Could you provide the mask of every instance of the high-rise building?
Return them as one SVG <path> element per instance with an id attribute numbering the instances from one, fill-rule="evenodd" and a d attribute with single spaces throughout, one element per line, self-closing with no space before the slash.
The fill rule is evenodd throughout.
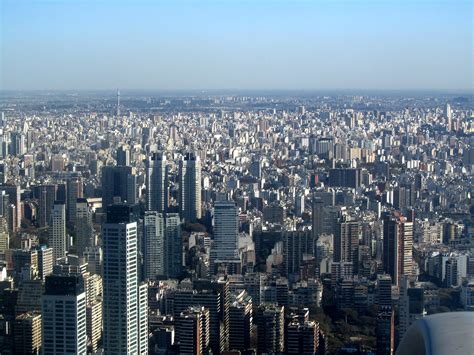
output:
<path id="1" fill-rule="evenodd" d="M 138 286 L 138 354 L 148 354 L 148 338 L 149 334 L 148 329 L 148 319 L 149 315 L 148 312 L 148 285 L 145 281 Z"/>
<path id="2" fill-rule="evenodd" d="M 117 166 L 130 166 L 131 159 L 130 148 L 129 150 L 128 146 L 122 146 L 117 149 L 116 162 L 117 160 Z"/>
<path id="3" fill-rule="evenodd" d="M 301 266 L 305 256 L 315 257 L 316 246 L 315 237 L 312 231 L 306 230 L 304 231 L 285 231 L 283 234 L 283 249 L 285 271 L 287 276 L 294 274 L 299 274 Z"/>
<path id="4" fill-rule="evenodd" d="M 131 222 L 131 207 L 124 205 L 112 205 L 107 208 L 107 222 L 102 226 L 103 246 L 103 323 L 104 327 L 103 342 L 105 354 L 137 353 L 142 349 L 146 348 L 145 344 L 140 344 L 140 297 L 138 283 L 138 263 L 137 222 Z"/>
<path id="5" fill-rule="evenodd" d="M 42 298 L 42 326 L 43 334 L 42 351 L 44 355 L 65 354 L 87 354 L 86 315 L 86 296 L 82 276 L 78 275 L 51 275 L 46 277 L 45 289 L 45 293 Z"/>
<path id="6" fill-rule="evenodd" d="M 444 108 L 444 117 L 446 120 L 446 131 L 450 132 L 452 129 L 452 112 L 451 107 L 449 103 L 446 103 L 445 107 Z"/>
<path id="7" fill-rule="evenodd" d="M 154 153 L 147 159 L 146 172 L 146 207 L 148 211 L 166 212 L 168 205 L 168 167 L 165 154 L 161 153 Z"/>
<path id="8" fill-rule="evenodd" d="M 135 204 L 137 199 L 136 192 L 136 177 L 132 173 L 132 168 L 129 166 L 106 166 L 102 168 L 102 204 L 104 208 L 114 203 L 120 203 Z"/>
<path id="9" fill-rule="evenodd" d="M 394 327 L 394 312 L 391 306 L 382 306 L 379 310 L 377 317 L 376 326 L 376 355 L 392 355 L 394 352 L 395 346 L 394 338 L 395 340 Z"/>
<path id="10" fill-rule="evenodd" d="M 283 353 L 284 351 L 284 308 L 273 304 L 263 304 L 258 307 L 256 316 L 257 320 L 258 338 L 258 347 L 257 349 L 258 353 Z"/>
<path id="11" fill-rule="evenodd" d="M 318 349 L 319 331 L 319 324 L 313 321 L 302 321 L 297 319 L 293 319 L 288 324 L 286 328 L 286 343 L 285 348 L 286 354 L 316 354 Z"/>
<path id="12" fill-rule="evenodd" d="M 51 219 L 49 231 L 49 244 L 53 251 L 53 258 L 55 264 L 58 259 L 63 257 L 66 255 L 67 247 L 66 222 L 66 209 L 64 204 L 56 202 L 53 206 L 51 213 Z"/>
<path id="13" fill-rule="evenodd" d="M 336 224 L 336 233 L 334 237 L 334 262 L 352 262 L 353 266 L 353 273 L 358 274 L 358 262 L 359 246 L 360 226 L 357 221 L 351 221 L 347 216 L 343 216 Z"/>
<path id="14" fill-rule="evenodd" d="M 20 212 L 22 211 L 21 204 L 21 190 L 19 185 L 2 185 L 4 186 L 0 186 L 0 191 L 5 191 L 5 194 L 9 196 L 8 197 L 9 203 L 15 206 L 16 215 L 14 216 L 16 217 L 14 221 L 14 228 L 15 230 L 21 226 L 22 213 Z"/>
<path id="15" fill-rule="evenodd" d="M 86 329 L 89 346 L 90 350 L 93 352 L 97 351 L 102 334 L 102 301 L 97 299 L 87 303 L 86 309 Z"/>
<path id="16" fill-rule="evenodd" d="M 76 223 L 76 209 L 77 199 L 83 198 L 83 183 L 81 177 L 73 177 L 67 180 L 67 186 L 66 190 L 67 198 L 66 204 L 67 212 L 67 220 L 73 223 Z"/>
<path id="17" fill-rule="evenodd" d="M 324 215 L 324 202 L 323 200 L 319 198 L 315 198 L 313 201 L 312 206 L 312 231 L 315 237 L 317 238 L 323 233 Z"/>
<path id="18" fill-rule="evenodd" d="M 53 269 L 54 263 L 55 262 L 53 252 L 53 248 L 44 246 L 42 246 L 37 249 L 38 254 L 38 270 L 39 276 L 41 280 L 45 281 L 46 276 L 47 276 L 53 273 Z"/>
<path id="19" fill-rule="evenodd" d="M 210 333 L 209 334 L 210 315 L 209 311 L 206 307 L 191 306 L 179 314 L 176 320 L 176 341 L 178 344 L 180 354 L 195 355 L 207 354 L 209 349 Z"/>
<path id="20" fill-rule="evenodd" d="M 413 263 L 412 251 L 413 243 L 413 222 L 408 222 L 406 218 L 399 213 L 396 212 L 391 215 L 387 213 L 383 218 L 383 270 L 391 276 L 393 284 L 399 285 L 402 275 L 411 276 Z"/>
<path id="21" fill-rule="evenodd" d="M 9 250 L 9 240 L 10 238 L 8 224 L 7 219 L 3 217 L 0 217 L 0 252 L 4 253 L 8 248 Z"/>
<path id="22" fill-rule="evenodd" d="M 424 290 L 420 287 L 410 287 L 408 278 L 404 275 L 401 280 L 400 289 L 399 305 L 398 309 L 399 323 L 398 339 L 401 340 L 411 324 L 412 324 L 417 320 L 425 316 L 426 312 L 424 308 Z"/>
<path id="23" fill-rule="evenodd" d="M 196 220 L 201 218 L 201 163 L 199 157 L 192 153 L 187 153 L 179 163 L 179 186 L 180 190 L 179 201 L 181 216 L 186 222 L 195 222 Z"/>
<path id="24" fill-rule="evenodd" d="M 93 234 L 92 215 L 92 211 L 87 199 L 80 198 L 76 200 L 75 216 L 76 224 L 75 228 L 76 234 L 76 251 L 79 257 L 83 255 L 87 247 L 93 247 Z"/>
<path id="25" fill-rule="evenodd" d="M 210 256 L 211 270 L 215 273 L 214 267 L 215 263 L 223 262 L 227 262 L 238 259 L 238 224 L 239 220 L 238 213 L 238 209 L 233 201 L 216 201 L 214 205 L 214 238 Z"/>
<path id="26" fill-rule="evenodd" d="M 251 348 L 251 339 L 253 330 L 252 301 L 251 297 L 247 296 L 245 292 L 243 297 L 239 297 L 230 304 L 229 309 L 229 349 L 241 351 L 247 350 Z"/>
<path id="27" fill-rule="evenodd" d="M 34 194 L 38 199 L 38 225 L 41 227 L 45 227 L 49 225 L 50 221 L 51 212 L 56 198 L 57 185 L 50 184 L 48 185 L 42 185 L 34 187 Z"/>
<path id="28" fill-rule="evenodd" d="M 30 313 L 22 313 L 16 316 L 14 326 L 14 348 L 15 354 L 30 355 L 39 355 L 41 352 L 42 336 L 41 313 L 28 312 Z"/>

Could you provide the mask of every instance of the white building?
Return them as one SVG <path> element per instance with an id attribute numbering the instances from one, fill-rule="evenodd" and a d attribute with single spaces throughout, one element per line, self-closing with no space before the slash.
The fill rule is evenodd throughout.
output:
<path id="1" fill-rule="evenodd" d="M 51 275 L 46 278 L 45 289 L 45 293 L 42 298 L 42 350 L 44 355 L 65 354 L 87 354 L 86 316 L 86 294 L 83 283 L 82 277 L 78 275 L 69 275 L 65 276 Z"/>
<path id="2" fill-rule="evenodd" d="M 51 220 L 49 228 L 49 241 L 50 245 L 53 249 L 53 255 L 54 263 L 56 263 L 57 259 L 64 257 L 66 255 L 67 247 L 66 224 L 66 211 L 65 204 L 61 203 L 54 203 L 53 207 L 51 211 Z"/>

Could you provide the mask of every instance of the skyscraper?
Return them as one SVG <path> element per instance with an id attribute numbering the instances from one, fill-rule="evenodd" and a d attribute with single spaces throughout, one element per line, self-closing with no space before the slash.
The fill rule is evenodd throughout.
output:
<path id="1" fill-rule="evenodd" d="M 444 110 L 444 117 L 446 120 L 446 131 L 450 132 L 452 129 L 452 112 L 451 107 L 449 103 L 446 103 Z"/>
<path id="2" fill-rule="evenodd" d="M 65 256 L 67 249 L 66 220 L 66 209 L 64 204 L 59 202 L 55 202 L 52 209 L 51 214 L 51 220 L 49 230 L 49 244 L 53 251 L 53 258 L 55 264 L 57 259 Z"/>
<path id="3" fill-rule="evenodd" d="M 359 244 L 360 226 L 357 221 L 351 221 L 348 216 L 344 216 L 336 223 L 336 233 L 334 237 L 334 262 L 352 262 L 353 266 L 352 268 L 354 274 L 358 274 L 358 264 Z"/>
<path id="4" fill-rule="evenodd" d="M 86 315 L 86 296 L 82 276 L 78 275 L 51 275 L 46 278 L 45 289 L 45 293 L 42 298 L 42 321 L 43 337 L 42 350 L 44 355 L 65 354 L 87 354 Z"/>
<path id="5" fill-rule="evenodd" d="M 78 256 L 82 257 L 84 252 L 87 247 L 93 246 L 93 240 L 92 242 L 93 234 L 92 217 L 92 213 L 91 208 L 87 200 L 88 199 L 80 198 L 76 200 L 76 206 L 75 210 L 76 214 L 75 218 L 76 222 L 76 228 L 75 226 L 76 234 L 76 251 Z"/>
<path id="6" fill-rule="evenodd" d="M 143 256 L 144 254 L 144 275 L 145 279 L 154 279 L 159 275 L 164 276 L 166 273 L 165 252 L 166 254 L 165 241 L 165 218 L 163 214 L 155 211 L 146 211 L 144 218 L 144 241 L 143 245 L 144 249 Z"/>
<path id="7" fill-rule="evenodd" d="M 227 262 L 238 259 L 238 209 L 233 201 L 216 201 L 214 205 L 214 240 L 210 255 L 211 270 L 214 272 L 213 268 L 216 262 Z"/>
<path id="8" fill-rule="evenodd" d="M 191 355 L 199 355 L 208 353 L 210 337 L 209 330 L 210 318 L 210 314 L 208 309 L 204 307 L 191 306 L 178 315 L 176 321 L 176 340 L 179 345 L 179 353 Z"/>
<path id="9" fill-rule="evenodd" d="M 412 257 L 413 237 L 413 222 L 408 222 L 406 218 L 398 212 L 394 212 L 396 213 L 383 215 L 383 270 L 391 276 L 393 284 L 398 285 L 400 284 L 401 276 L 404 275 L 411 276 L 412 272 L 413 256 Z"/>
<path id="10" fill-rule="evenodd" d="M 128 204 L 135 204 L 137 199 L 136 194 L 136 179 L 132 172 L 132 168 L 129 166 L 106 166 L 102 168 L 102 204 L 104 208 L 114 203 L 126 202 Z"/>
<path id="11" fill-rule="evenodd" d="M 103 293 L 104 297 L 103 320 L 104 328 L 103 341 L 105 354 L 123 354 L 136 353 L 146 348 L 145 344 L 140 344 L 141 339 L 140 334 L 140 296 L 138 282 L 138 267 L 137 222 L 131 222 L 131 207 L 124 205 L 112 205 L 107 208 L 107 222 L 102 226 L 103 244 Z"/>
<path id="12" fill-rule="evenodd" d="M 47 185 L 42 185 L 34 187 L 34 193 L 38 200 L 38 225 L 41 227 L 45 227 L 49 225 L 50 221 L 51 212 L 56 198 L 57 185 L 49 184 Z"/>
<path id="13" fill-rule="evenodd" d="M 180 196 L 179 201 L 181 216 L 186 222 L 195 222 L 196 220 L 201 218 L 201 163 L 199 157 L 194 153 L 187 153 L 179 163 L 179 178 Z"/>
<path id="14" fill-rule="evenodd" d="M 83 198 L 83 183 L 81 177 L 73 177 L 67 180 L 67 187 L 66 191 L 67 195 L 67 202 L 66 200 L 67 208 L 67 220 L 73 223 L 77 222 L 76 221 L 76 204 L 78 198 Z"/>
<path id="15" fill-rule="evenodd" d="M 148 211 L 166 212 L 168 205 L 168 167 L 166 157 L 163 153 L 154 153 L 148 158 L 146 168 L 146 207 Z"/>
<path id="16" fill-rule="evenodd" d="M 258 307 L 257 312 L 258 342 L 258 353 L 284 353 L 284 308 L 273 304 L 263 304 Z"/>
<path id="17" fill-rule="evenodd" d="M 29 312 L 31 313 L 22 313 L 16 316 L 14 327 L 13 326 L 14 332 L 15 354 L 26 354 L 39 355 L 41 352 L 42 335 L 41 324 L 41 313 Z"/>
<path id="18" fill-rule="evenodd" d="M 130 166 L 131 159 L 130 148 L 129 150 L 128 146 L 122 146 L 117 149 L 116 162 L 117 160 L 117 166 Z"/>

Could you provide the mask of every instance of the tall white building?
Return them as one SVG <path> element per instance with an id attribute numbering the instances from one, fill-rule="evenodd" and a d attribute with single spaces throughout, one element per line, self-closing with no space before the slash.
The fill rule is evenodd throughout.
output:
<path id="1" fill-rule="evenodd" d="M 451 131 L 452 127 L 452 111 L 449 103 L 446 103 L 446 105 L 444 109 L 444 116 L 446 120 L 446 129 L 448 132 Z"/>
<path id="2" fill-rule="evenodd" d="M 86 313 L 86 293 L 84 289 L 83 278 L 79 275 L 67 275 L 65 276 L 51 275 L 46 278 L 45 289 L 45 293 L 42 298 L 42 352 L 44 355 L 67 354 L 87 354 Z"/>
<path id="3" fill-rule="evenodd" d="M 107 212 L 107 221 L 102 227 L 103 243 L 103 323 L 104 328 L 103 343 L 105 354 L 124 354 L 141 353 L 141 349 L 146 349 L 148 345 L 140 343 L 144 338 L 140 336 L 140 296 L 138 282 L 138 266 L 137 223 L 130 220 L 130 207 L 123 205 L 112 205 Z"/>
<path id="4" fill-rule="evenodd" d="M 201 218 L 201 163 L 199 157 L 193 153 L 187 153 L 179 163 L 179 177 L 180 197 L 179 201 L 181 216 L 185 221 L 193 222 Z"/>
<path id="5" fill-rule="evenodd" d="M 165 239 L 164 226 L 165 222 L 163 214 L 155 211 L 149 211 L 145 213 L 144 220 L 144 237 L 145 239 L 143 244 L 144 248 L 144 263 L 145 261 L 144 275 L 145 279 L 155 279 L 157 275 L 165 275 Z"/>
<path id="6" fill-rule="evenodd" d="M 53 255 L 54 263 L 56 263 L 56 260 L 65 256 L 67 249 L 66 221 L 66 208 L 65 204 L 61 203 L 55 202 L 51 211 L 50 223 L 49 232 L 49 243 L 53 250 Z"/>
<path id="7" fill-rule="evenodd" d="M 146 206 L 147 210 L 152 211 L 165 212 L 168 206 L 168 167 L 166 157 L 163 153 L 154 153 L 147 159 L 146 174 Z"/>
<path id="8" fill-rule="evenodd" d="M 238 209 L 233 201 L 216 201 L 214 205 L 214 238 L 210 256 L 211 266 L 211 270 L 216 261 L 226 261 L 238 259 Z"/>

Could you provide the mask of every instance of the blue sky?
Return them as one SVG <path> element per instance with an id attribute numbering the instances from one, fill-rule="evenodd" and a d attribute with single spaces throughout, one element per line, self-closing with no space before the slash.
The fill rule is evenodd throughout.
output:
<path id="1" fill-rule="evenodd" d="M 0 89 L 159 89 L 163 90 L 188 89 L 424 89 L 473 90 L 473 10 L 471 1 L 459 0 L 397 0 L 292 0 L 259 1 L 215 0 L 131 1 L 113 0 L 0 0 Z"/>

